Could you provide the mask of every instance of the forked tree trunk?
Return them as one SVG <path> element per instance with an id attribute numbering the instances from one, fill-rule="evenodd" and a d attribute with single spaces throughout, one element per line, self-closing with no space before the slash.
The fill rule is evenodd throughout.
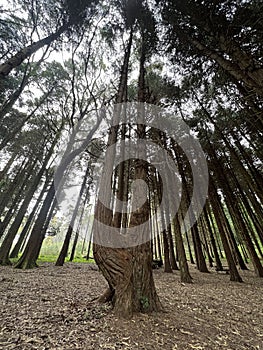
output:
<path id="1" fill-rule="evenodd" d="M 161 305 L 155 289 L 152 271 L 152 259 L 150 227 L 144 226 L 144 230 L 137 227 L 149 218 L 149 203 L 147 202 L 134 212 L 133 212 L 128 226 L 140 231 L 136 232 L 141 237 L 146 237 L 145 243 L 139 245 L 131 248 L 111 248 L 96 244 L 93 245 L 93 252 L 95 260 L 109 284 L 109 291 L 104 295 L 102 299 L 112 299 L 114 307 L 114 312 L 121 317 L 129 317 L 135 312 L 149 312 L 161 310 Z M 99 235 L 97 222 L 102 222 L 108 226 L 112 225 L 113 214 L 110 209 L 110 199 L 108 198 L 106 203 L 108 207 L 103 206 L 99 200 L 96 206 L 94 228 L 94 235 Z M 140 69 L 138 93 L 138 100 L 143 103 L 145 89 L 144 80 L 145 49 L 143 39 L 140 62 Z M 124 82 L 119 85 L 123 90 L 119 90 L 119 96 L 123 96 L 123 92 L 126 88 L 127 82 L 127 71 L 131 45 L 131 40 L 126 51 L 120 82 Z M 140 179 L 146 179 L 147 171 L 143 162 L 139 161 L 135 163 L 135 178 Z M 145 138 L 145 129 L 143 121 L 143 110 L 138 110 L 137 131 L 138 138 Z M 144 160 L 145 151 L 138 146 L 137 157 Z M 117 141 L 112 139 L 112 134 L 109 134 L 109 144 Z M 110 163 L 109 168 L 112 170 Z"/>

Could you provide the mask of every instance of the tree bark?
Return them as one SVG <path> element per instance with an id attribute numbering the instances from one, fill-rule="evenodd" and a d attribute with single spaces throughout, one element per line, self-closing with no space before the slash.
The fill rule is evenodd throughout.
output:
<path id="1" fill-rule="evenodd" d="M 109 295 L 113 295 L 114 312 L 118 315 L 124 317 L 130 317 L 133 312 L 149 312 L 161 310 L 161 305 L 155 289 L 152 271 L 152 260 L 150 226 L 147 230 L 145 225 L 144 231 L 137 234 L 144 237 L 149 238 L 147 242 L 132 248 L 108 248 L 94 243 L 93 250 L 95 260 L 109 284 L 110 291 Z M 149 203 L 146 203 L 131 214 L 129 226 L 138 230 L 138 225 L 148 219 L 149 211 Z M 145 94 L 144 69 L 145 57 L 145 50 L 144 41 L 142 38 L 142 47 L 140 61 L 140 68 L 138 92 L 138 102 L 144 102 Z M 112 213 L 98 201 L 96 206 L 95 217 L 98 221 L 110 226 L 112 222 Z M 143 122 L 143 112 L 141 109 L 138 114 L 137 124 L 137 131 L 138 139 L 145 137 L 145 130 Z M 135 164 L 135 170 L 136 178 L 141 179 L 146 179 L 146 173 L 145 164 L 138 160 Z M 125 91 L 127 82 L 127 69 L 122 71 L 120 82 L 120 87 L 122 86 L 122 91 Z M 124 63 L 127 68 L 130 55 L 130 44 L 125 54 Z M 145 151 L 138 147 L 138 158 L 145 159 L 143 156 Z M 94 235 L 99 234 L 95 220 L 94 231 Z M 109 141 L 111 141 L 111 135 L 109 135 Z M 125 84 L 121 84 L 123 80 Z"/>

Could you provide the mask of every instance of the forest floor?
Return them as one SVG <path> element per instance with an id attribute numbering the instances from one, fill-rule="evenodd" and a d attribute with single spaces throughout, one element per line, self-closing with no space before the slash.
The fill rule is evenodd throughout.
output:
<path id="1" fill-rule="evenodd" d="M 102 275 L 94 269 L 96 265 L 81 263 L 67 263 L 62 267 L 56 267 L 50 263 L 44 263 L 37 269 L 23 271 L 7 267 L 0 267 L 0 349 L 9 350 L 14 349 L 19 350 L 44 349 L 62 350 L 79 349 L 86 350 L 109 349 L 160 350 L 217 349 L 224 350 L 263 349 L 263 279 L 256 278 L 252 271 L 241 272 L 245 284 L 229 282 L 229 275 L 216 273 L 204 274 L 191 267 L 191 274 L 194 279 L 194 284 L 181 284 L 178 271 L 172 274 L 165 274 L 162 269 L 154 271 L 156 286 L 165 312 L 151 315 L 137 314 L 130 320 L 120 320 L 113 315 L 109 305 L 98 305 L 91 301 L 105 290 L 106 284 Z"/>

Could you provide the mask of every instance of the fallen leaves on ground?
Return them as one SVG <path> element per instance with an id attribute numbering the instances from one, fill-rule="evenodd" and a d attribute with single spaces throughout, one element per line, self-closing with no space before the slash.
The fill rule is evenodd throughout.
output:
<path id="1" fill-rule="evenodd" d="M 191 266 L 191 273 L 194 278 L 194 284 L 181 284 L 178 271 L 172 274 L 165 274 L 162 269 L 154 271 L 156 286 L 165 312 L 149 315 L 142 314 L 136 315 L 130 320 L 118 319 L 112 312 L 110 305 L 99 305 L 94 301 L 95 297 L 101 295 L 107 286 L 102 274 L 89 264 L 67 263 L 62 267 L 56 267 L 48 262 L 36 269 L 24 271 L 6 267 L 0 267 L 1 316 L 0 321 L 0 349 L 33 350 L 69 350 L 73 349 L 92 350 L 98 349 L 147 350 L 189 350 L 193 349 L 230 350 L 263 350 L 263 280 L 254 276 L 253 271 L 240 271 L 245 283 L 229 282 L 229 276 L 212 272 L 208 274 L 201 273 Z"/>

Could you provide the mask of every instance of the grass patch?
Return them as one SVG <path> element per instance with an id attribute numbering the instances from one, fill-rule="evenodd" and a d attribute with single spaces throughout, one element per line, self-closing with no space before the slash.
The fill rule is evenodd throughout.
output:
<path id="1" fill-rule="evenodd" d="M 37 261 L 37 264 L 46 262 L 55 264 L 56 261 L 58 256 L 56 255 L 40 255 Z M 95 263 L 93 259 L 91 259 L 87 260 L 87 259 L 80 256 L 76 256 L 72 262 L 73 263 L 77 262 L 78 263 Z M 14 266 L 19 259 L 19 257 L 15 258 L 9 259 Z M 65 262 L 69 262 L 69 257 L 65 259 Z"/>
<path id="2" fill-rule="evenodd" d="M 58 256 L 56 255 L 40 255 L 37 261 L 37 263 L 46 262 L 55 263 L 57 259 Z M 87 259 L 80 256 L 76 256 L 72 262 L 73 263 L 77 262 L 78 263 L 94 263 L 94 260 L 92 259 L 87 260 Z M 69 258 L 68 256 L 65 260 L 65 262 L 69 262 Z"/>

